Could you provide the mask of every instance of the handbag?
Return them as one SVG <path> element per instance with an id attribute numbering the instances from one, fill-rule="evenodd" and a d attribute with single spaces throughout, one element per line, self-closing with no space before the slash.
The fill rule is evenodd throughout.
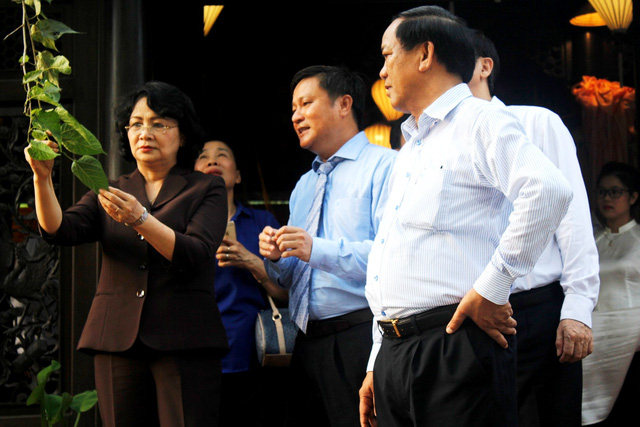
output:
<path id="1" fill-rule="evenodd" d="M 259 311 L 255 325 L 255 334 L 258 359 L 262 366 L 269 366 L 284 367 L 289 366 L 297 332 L 297 328 L 291 318 L 288 308 L 278 308 L 275 304 L 272 298 L 268 295 L 268 300 L 272 308 Z"/>

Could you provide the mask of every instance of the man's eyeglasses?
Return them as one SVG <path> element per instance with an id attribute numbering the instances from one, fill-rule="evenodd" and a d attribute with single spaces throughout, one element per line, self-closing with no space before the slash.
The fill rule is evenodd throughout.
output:
<path id="1" fill-rule="evenodd" d="M 629 190 L 616 187 L 609 189 L 598 189 L 597 194 L 598 199 L 603 199 L 607 196 L 608 196 L 612 199 L 619 199 L 624 193 L 629 191 Z"/>
<path id="2" fill-rule="evenodd" d="M 155 123 L 149 126 L 145 126 L 140 123 L 136 123 L 129 126 L 125 126 L 125 129 L 130 133 L 134 135 L 139 135 L 145 128 L 149 133 L 156 134 L 166 134 L 167 130 L 172 128 L 176 128 L 179 126 L 169 126 L 159 123 Z"/>

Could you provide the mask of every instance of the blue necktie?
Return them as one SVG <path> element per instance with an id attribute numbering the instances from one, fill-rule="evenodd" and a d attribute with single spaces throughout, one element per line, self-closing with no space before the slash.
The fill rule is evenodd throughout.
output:
<path id="1" fill-rule="evenodd" d="M 309 302 L 311 271 L 309 263 L 299 260 L 295 267 L 293 275 L 293 284 L 291 289 L 289 305 L 293 319 L 300 329 L 305 333 L 309 315 Z M 326 185 L 327 176 L 342 159 L 342 158 L 335 157 L 323 163 L 317 169 L 318 177 L 315 189 L 314 198 L 305 225 L 305 230 L 313 237 L 317 236 Z"/>

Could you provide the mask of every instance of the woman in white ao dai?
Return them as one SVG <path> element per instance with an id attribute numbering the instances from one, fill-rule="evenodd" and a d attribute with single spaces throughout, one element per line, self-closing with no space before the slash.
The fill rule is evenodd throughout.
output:
<path id="1" fill-rule="evenodd" d="M 596 227 L 595 234 L 600 260 L 600 293 L 593 315 L 594 352 L 583 361 L 583 425 L 590 425 L 604 420 L 608 417 L 620 391 L 635 353 L 640 350 L 640 224 L 636 223 L 640 187 L 638 171 L 628 165 L 619 163 L 608 163 L 603 167 L 597 182 L 597 197 L 598 217 L 602 225 Z"/>

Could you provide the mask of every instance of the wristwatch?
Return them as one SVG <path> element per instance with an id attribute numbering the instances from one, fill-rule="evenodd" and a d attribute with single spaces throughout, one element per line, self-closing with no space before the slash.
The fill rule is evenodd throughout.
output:
<path id="1" fill-rule="evenodd" d="M 143 206 L 143 212 L 139 218 L 135 221 L 131 223 L 125 223 L 125 225 L 131 227 L 135 227 L 140 225 L 144 223 L 147 219 L 149 214 L 146 208 L 146 207 Z"/>

